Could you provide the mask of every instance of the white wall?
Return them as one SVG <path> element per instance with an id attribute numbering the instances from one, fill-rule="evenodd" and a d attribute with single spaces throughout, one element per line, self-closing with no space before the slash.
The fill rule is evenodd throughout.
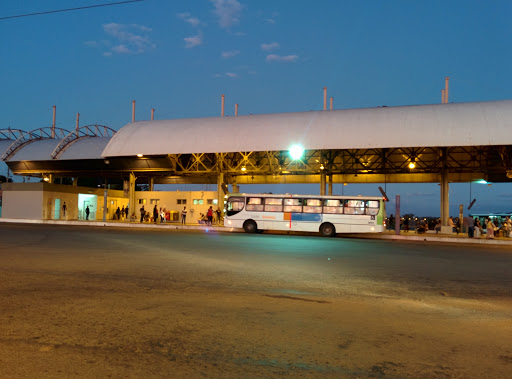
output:
<path id="1" fill-rule="evenodd" d="M 3 191 L 3 195 L 2 218 L 25 219 L 42 219 L 43 217 L 42 213 L 43 197 L 43 193 L 39 191 Z"/>

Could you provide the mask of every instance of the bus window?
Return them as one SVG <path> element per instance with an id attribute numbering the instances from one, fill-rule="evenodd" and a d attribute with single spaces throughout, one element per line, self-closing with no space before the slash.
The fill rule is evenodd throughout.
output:
<path id="1" fill-rule="evenodd" d="M 263 211 L 263 203 L 262 198 L 258 198 L 252 197 L 250 198 L 248 198 L 247 205 L 246 207 L 247 211 Z"/>
<path id="2" fill-rule="evenodd" d="M 243 210 L 245 201 L 246 200 L 242 197 L 230 197 L 227 202 L 227 216 L 231 216 L 234 215 Z"/>
<path id="3" fill-rule="evenodd" d="M 324 202 L 323 213 L 332 214 L 342 214 L 343 212 L 343 202 L 337 199 L 325 199 Z"/>
<path id="4" fill-rule="evenodd" d="M 370 200 L 366 201 L 366 214 L 371 215 L 377 215 L 379 211 L 379 201 L 373 200 Z"/>
<path id="5" fill-rule="evenodd" d="M 322 201 L 318 199 L 304 199 L 304 203 L 303 210 L 304 213 L 322 213 Z"/>
<path id="6" fill-rule="evenodd" d="M 274 212 L 281 212 L 283 211 L 283 207 L 282 202 L 283 204 L 283 199 L 281 198 L 265 198 L 265 208 L 264 206 L 265 211 Z"/>
<path id="7" fill-rule="evenodd" d="M 294 198 L 286 198 L 288 199 L 284 199 L 284 212 L 301 213 L 302 211 L 302 199 Z"/>
<path id="8" fill-rule="evenodd" d="M 344 208 L 345 206 L 344 213 L 347 214 L 364 214 L 365 212 L 365 202 L 360 200 L 344 200 Z"/>

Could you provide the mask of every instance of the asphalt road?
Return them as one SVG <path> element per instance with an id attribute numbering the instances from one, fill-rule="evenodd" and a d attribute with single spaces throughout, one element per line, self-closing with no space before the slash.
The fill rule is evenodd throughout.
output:
<path id="1" fill-rule="evenodd" d="M 0 224 L 0 377 L 16 378 L 49 377 L 150 377 L 269 378 L 286 376 L 296 378 L 482 378 L 510 378 L 512 370 L 512 250 L 508 248 L 277 235 L 262 235 L 34 225 Z"/>

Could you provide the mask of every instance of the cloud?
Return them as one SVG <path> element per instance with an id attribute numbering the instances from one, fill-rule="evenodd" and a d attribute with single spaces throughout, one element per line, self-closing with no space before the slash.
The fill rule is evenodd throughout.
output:
<path id="1" fill-rule="evenodd" d="M 265 19 L 266 22 L 270 24 L 276 24 L 276 20 L 275 19 L 279 16 L 279 12 L 273 12 L 270 18 Z"/>
<path id="2" fill-rule="evenodd" d="M 271 42 L 273 43 L 262 43 L 261 45 L 261 49 L 264 51 L 270 51 L 281 48 L 280 47 L 280 44 L 276 42 Z"/>
<path id="3" fill-rule="evenodd" d="M 200 32 L 198 35 L 184 38 L 186 48 L 193 48 L 202 44 L 203 42 L 202 35 Z"/>
<path id="4" fill-rule="evenodd" d="M 194 17 L 193 18 L 189 12 L 183 12 L 185 13 L 181 13 L 177 14 L 178 17 L 191 25 L 195 27 L 196 27 L 201 24 L 200 20 L 198 18 Z"/>
<path id="5" fill-rule="evenodd" d="M 227 72 L 224 74 L 217 73 L 212 76 L 215 78 L 224 78 L 222 77 L 237 78 L 238 76 L 238 74 L 229 72 Z"/>
<path id="6" fill-rule="evenodd" d="M 269 62 L 295 62 L 298 58 L 298 56 L 296 55 L 292 55 L 282 56 L 274 54 L 269 54 L 268 56 L 267 54 L 266 61 Z"/>
<path id="7" fill-rule="evenodd" d="M 122 54 L 141 54 L 148 50 L 156 47 L 147 34 L 153 30 L 150 28 L 142 25 L 134 24 L 126 24 L 111 23 L 103 25 L 103 30 L 111 39 L 101 43 L 106 46 L 113 45 L 110 51 L 111 54 L 102 54 L 109 57 L 113 53 Z M 91 44 L 95 41 L 89 41 L 86 43 L 90 46 L 95 46 L 98 44 Z"/>
<path id="8" fill-rule="evenodd" d="M 131 50 L 125 45 L 122 44 L 112 47 L 112 52 L 120 54 L 127 54 L 131 53 Z"/>
<path id="9" fill-rule="evenodd" d="M 239 19 L 242 9 L 242 5 L 236 0 L 210 0 L 215 8 L 213 12 L 219 19 L 219 24 L 221 28 L 228 28 L 234 25 L 239 24 L 240 20 Z"/>
<path id="10" fill-rule="evenodd" d="M 238 50 L 233 50 L 231 51 L 226 51 L 221 53 L 222 58 L 227 59 L 231 58 L 239 54 L 241 52 Z"/>

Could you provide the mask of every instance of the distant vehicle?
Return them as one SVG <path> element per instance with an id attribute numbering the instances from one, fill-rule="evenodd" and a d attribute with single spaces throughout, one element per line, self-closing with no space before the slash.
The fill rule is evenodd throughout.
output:
<path id="1" fill-rule="evenodd" d="M 298 195 L 258 194 L 232 194 L 227 196 L 224 223 L 225 227 L 233 227 L 242 228 L 250 234 L 261 230 L 295 231 L 304 232 L 319 232 L 324 236 L 332 237 L 339 233 L 364 233 L 383 232 L 385 228 L 385 201 L 383 197 Z"/>

